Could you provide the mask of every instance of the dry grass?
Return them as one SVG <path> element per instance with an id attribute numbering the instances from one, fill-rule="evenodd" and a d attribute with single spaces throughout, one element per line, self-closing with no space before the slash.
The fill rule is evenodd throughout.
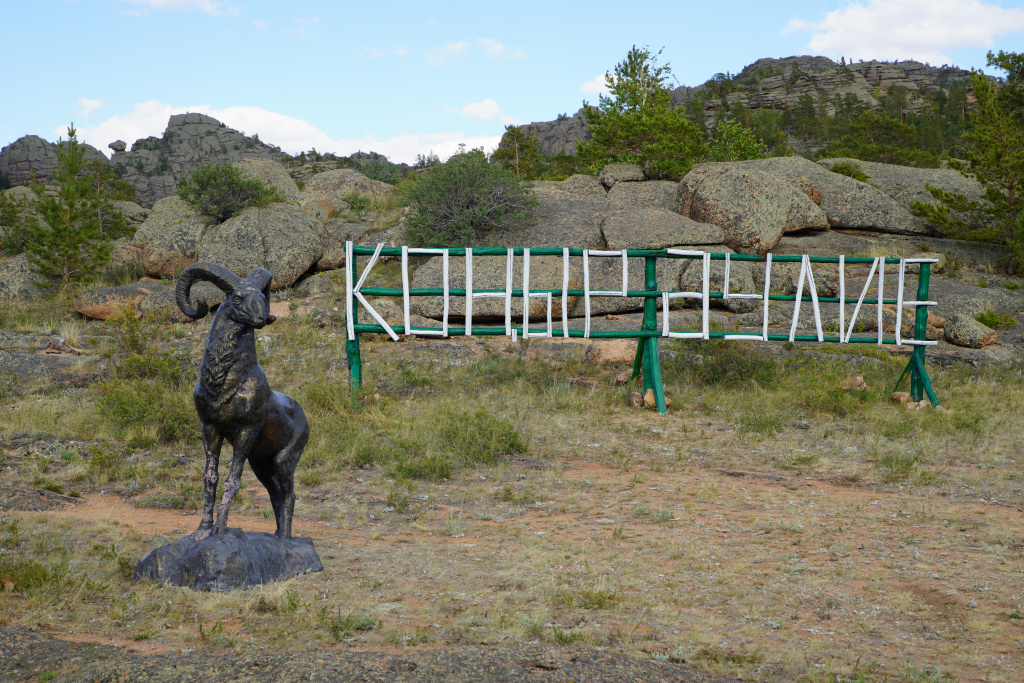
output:
<path id="1" fill-rule="evenodd" d="M 51 446 L 10 446 L 3 457 L 9 480 L 37 486 L 40 479 L 85 494 L 85 504 L 53 513 L 4 512 L 0 540 L 12 589 L 0 595 L 0 621 L 62 635 L 101 637 L 149 651 L 188 648 L 398 648 L 533 641 L 609 647 L 761 680 L 860 681 L 1020 680 L 1024 646 L 1019 458 L 1023 433 L 1018 416 L 1024 388 L 1018 368 L 933 370 L 935 389 L 951 412 L 909 411 L 887 401 L 902 364 L 871 348 L 869 356 L 800 352 L 768 357 L 740 344 L 680 344 L 663 369 L 673 410 L 666 416 L 627 407 L 629 388 L 612 386 L 619 366 L 589 365 L 579 344 L 559 350 L 498 340 L 363 342 L 365 385 L 354 406 L 349 394 L 342 333 L 285 318 L 267 330 L 258 352 L 273 387 L 301 399 L 314 431 L 298 471 L 297 533 L 314 537 L 326 571 L 258 589 L 220 596 L 130 582 L 129 566 L 146 551 L 195 527 L 195 485 L 200 479 L 199 448 L 186 440 L 160 442 L 152 428 L 125 429 L 108 421 L 90 388 L 65 401 L 46 388 L 27 392 L 4 408 L 3 434 L 39 432 Z M 231 521 L 247 529 L 271 529 L 267 496 L 248 472 Z M 203 331 L 171 325 L 160 344 L 198 356 Z M 836 388 L 852 372 L 864 373 L 871 390 L 854 396 Z"/>

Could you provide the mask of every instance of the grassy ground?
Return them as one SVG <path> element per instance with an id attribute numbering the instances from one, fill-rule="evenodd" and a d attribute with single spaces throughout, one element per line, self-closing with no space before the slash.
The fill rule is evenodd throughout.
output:
<path id="1" fill-rule="evenodd" d="M 60 511 L 3 511 L 0 526 L 0 621 L 79 640 L 118 643 L 150 651 L 197 649 L 411 648 L 466 643 L 503 644 L 537 641 L 611 648 L 761 680 L 856 681 L 1020 680 L 1024 675 L 1024 606 L 1019 409 L 1024 390 L 1020 367 L 930 369 L 936 392 L 949 412 L 904 409 L 888 400 L 904 361 L 879 350 L 749 345 L 741 343 L 662 342 L 669 415 L 628 406 L 633 387 L 614 384 L 625 363 L 592 364 L 583 344 L 509 340 L 363 342 L 366 384 L 353 405 L 347 383 L 343 329 L 301 318 L 282 319 L 259 334 L 258 352 L 272 386 L 301 400 L 313 430 L 298 471 L 297 533 L 314 537 L 326 571 L 249 591 L 212 595 L 130 581 L 138 556 L 197 526 L 202 462 L 191 397 L 205 325 L 83 324 L 74 333 L 98 349 L 94 364 L 111 370 L 100 383 L 86 388 L 10 387 L 0 417 L 5 482 L 81 496 Z M 249 529 L 273 529 L 268 499 L 248 472 L 231 523 Z M 8 308 L 4 326 L 29 331 L 62 324 Z M 862 373 L 870 389 L 848 393 L 838 385 L 853 373 Z"/>

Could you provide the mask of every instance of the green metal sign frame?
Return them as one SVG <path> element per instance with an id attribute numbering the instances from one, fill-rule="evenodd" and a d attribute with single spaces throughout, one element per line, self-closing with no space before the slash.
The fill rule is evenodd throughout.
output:
<path id="1" fill-rule="evenodd" d="M 939 405 L 926 369 L 925 356 L 927 341 L 927 308 L 935 303 L 928 301 L 931 259 L 833 257 L 788 255 L 768 255 L 773 263 L 797 262 L 847 264 L 900 265 L 901 292 L 904 263 L 919 264 L 917 300 L 902 302 L 896 299 L 882 299 L 880 304 L 915 305 L 914 340 L 899 340 L 899 329 L 895 338 L 883 338 L 881 334 L 870 337 L 815 335 L 771 334 L 757 335 L 767 341 L 807 341 L 840 343 L 905 344 L 914 346 L 908 363 L 897 381 L 894 391 L 910 376 L 910 395 L 913 400 L 921 402 L 926 394 L 933 406 Z M 657 300 L 665 293 L 658 288 L 656 275 L 658 258 L 699 258 L 692 253 L 685 255 L 664 250 L 627 250 L 622 252 L 624 257 L 644 259 L 644 289 L 623 291 L 626 297 L 644 298 L 642 328 L 634 331 L 607 331 L 559 330 L 562 337 L 606 339 L 613 338 L 632 338 L 638 341 L 632 376 L 633 380 L 642 377 L 644 391 L 653 390 L 657 411 L 667 413 L 658 349 L 658 339 L 666 334 L 657 326 Z M 347 294 L 346 305 L 346 324 L 349 330 L 346 351 L 351 390 L 354 398 L 362 384 L 362 364 L 358 334 L 389 332 L 382 325 L 362 323 L 358 321 L 358 308 L 353 301 L 353 289 L 366 296 L 404 297 L 406 290 L 410 296 L 466 296 L 466 290 L 458 288 L 426 288 L 404 289 L 352 286 L 360 281 L 356 260 L 356 256 L 402 256 L 402 247 L 360 246 L 348 243 L 346 269 Z M 447 327 L 448 336 L 507 336 L 506 326 L 473 326 L 469 328 L 454 326 Z M 801 301 L 879 305 L 879 299 L 818 297 L 812 294 L 800 296 Z M 473 248 L 472 256 L 524 256 L 524 248 Z M 583 256 L 583 249 L 536 248 L 527 250 L 531 256 Z M 765 262 L 767 257 L 755 255 L 710 253 L 710 260 Z M 523 289 L 479 289 L 476 293 L 504 294 L 513 298 L 523 298 Z M 438 331 L 398 325 L 390 327 L 397 334 L 416 335 Z M 525 337 L 547 336 L 547 329 L 512 327 L 514 331 Z M 770 301 L 797 301 L 797 295 L 766 294 Z M 562 289 L 529 289 L 530 294 L 563 295 Z M 708 332 L 705 338 L 726 339 L 736 336 L 721 332 Z M 446 250 L 450 256 L 466 256 L 467 248 L 451 248 Z M 585 296 L 585 290 L 568 289 L 563 292 L 573 297 Z M 723 293 L 707 291 L 708 298 L 723 298 Z"/>

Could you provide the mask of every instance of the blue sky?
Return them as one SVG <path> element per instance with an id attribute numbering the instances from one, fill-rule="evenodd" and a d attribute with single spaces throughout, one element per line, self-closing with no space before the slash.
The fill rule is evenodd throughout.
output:
<path id="1" fill-rule="evenodd" d="M 107 143 L 161 134 L 171 113 L 199 110 L 293 153 L 313 147 L 323 152 L 379 151 L 395 161 L 412 161 L 418 153 L 450 154 L 459 143 L 494 148 L 506 124 L 539 121 L 574 113 L 585 99 L 595 103 L 602 78 L 634 44 L 661 48 L 681 84 L 698 85 L 719 71 L 735 72 L 759 58 L 811 54 L 859 59 L 909 59 L 984 68 L 987 49 L 1024 51 L 1024 0 L 841 0 L 826 2 L 624 2 L 620 1 L 484 3 L 476 2 L 362 2 L 217 0 L 0 0 L 0 42 L 7 57 L 0 111 L 0 146 L 31 133 L 55 141 L 73 120 L 81 138 L 108 153 Z"/>

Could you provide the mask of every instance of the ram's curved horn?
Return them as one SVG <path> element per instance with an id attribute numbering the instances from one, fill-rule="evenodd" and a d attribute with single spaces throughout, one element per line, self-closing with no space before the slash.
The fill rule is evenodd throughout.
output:
<path id="1" fill-rule="evenodd" d="M 190 300 L 190 294 L 193 283 L 198 280 L 209 281 L 226 293 L 231 294 L 238 286 L 241 279 L 230 270 L 218 264 L 206 262 L 198 262 L 187 267 L 179 274 L 175 292 L 177 304 L 184 314 L 190 318 L 197 319 L 204 317 L 209 312 L 209 307 L 205 300 L 200 300 L 194 308 Z"/>
<path id="2" fill-rule="evenodd" d="M 270 292 L 273 275 L 266 269 L 262 267 L 256 267 L 247 274 L 245 279 L 251 282 L 262 292 L 267 303 L 269 306 L 270 300 Z"/>

